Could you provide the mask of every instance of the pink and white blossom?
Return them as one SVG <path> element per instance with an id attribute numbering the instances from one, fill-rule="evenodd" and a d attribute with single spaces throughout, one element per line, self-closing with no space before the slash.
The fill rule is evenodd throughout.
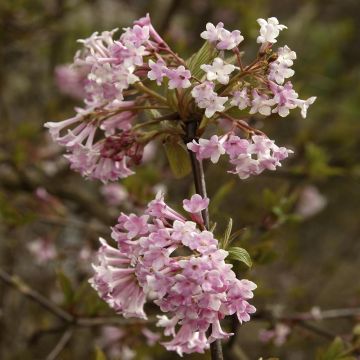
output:
<path id="1" fill-rule="evenodd" d="M 208 159 L 209 157 L 213 163 L 217 163 L 221 155 L 223 155 L 225 152 L 223 145 L 225 138 L 219 139 L 218 135 L 213 135 L 209 140 L 200 138 L 197 143 L 195 139 L 190 143 L 187 144 L 187 148 L 196 153 L 196 156 L 198 160 Z"/>
<path id="2" fill-rule="evenodd" d="M 259 94 L 257 90 L 253 89 L 252 94 L 251 108 L 249 112 L 251 114 L 259 113 L 265 116 L 269 116 L 270 115 L 272 110 L 271 107 L 275 104 L 275 100 L 270 98 L 265 94 Z"/>
<path id="3" fill-rule="evenodd" d="M 204 64 L 200 66 L 202 70 L 206 72 L 206 74 L 207 80 L 212 81 L 216 80 L 217 81 L 222 84 L 227 84 L 229 81 L 229 76 L 236 68 L 234 65 L 230 64 L 226 64 L 222 59 L 217 57 L 213 61 L 212 65 Z"/>
<path id="4" fill-rule="evenodd" d="M 164 71 L 166 75 L 169 79 L 169 81 L 168 85 L 169 89 L 175 89 L 187 88 L 191 86 L 190 77 L 191 79 L 191 72 L 182 65 L 181 65 L 177 68 L 173 69 L 165 68 Z"/>
<path id="5" fill-rule="evenodd" d="M 231 32 L 225 29 L 221 29 L 219 33 L 219 37 L 218 39 L 219 41 L 216 47 L 220 50 L 231 50 L 237 47 L 244 39 L 244 38 L 239 30 L 235 30 Z"/>
<path id="6" fill-rule="evenodd" d="M 166 67 L 164 61 L 160 60 L 159 60 L 156 62 L 155 62 L 150 59 L 148 63 L 151 70 L 147 73 L 147 77 L 151 80 L 156 81 L 157 85 L 161 85 L 163 79 L 166 74 L 165 71 Z"/>
<path id="7" fill-rule="evenodd" d="M 225 25 L 221 22 L 220 22 L 215 26 L 211 23 L 207 23 L 206 26 L 206 31 L 204 31 L 200 34 L 201 38 L 202 38 L 210 42 L 210 43 L 214 43 L 218 41 L 220 38 L 220 34 L 224 26 Z"/>
<path id="8" fill-rule="evenodd" d="M 202 198 L 199 194 L 195 194 L 190 198 L 192 199 L 187 199 L 183 200 L 183 206 L 186 211 L 192 213 L 196 213 L 200 212 L 208 207 L 209 203 L 209 199 L 206 197 Z"/>
<path id="9" fill-rule="evenodd" d="M 215 26 L 211 23 L 206 23 L 206 31 L 203 31 L 200 36 L 211 43 L 216 43 L 217 50 L 231 50 L 238 46 L 244 39 L 239 30 L 235 30 L 231 32 L 225 29 L 224 30 L 224 25 L 221 21 Z"/>
<path id="10" fill-rule="evenodd" d="M 295 72 L 291 67 L 293 65 L 293 61 L 297 57 L 295 52 L 291 50 L 286 44 L 284 47 L 280 47 L 277 51 L 277 59 L 271 63 L 270 62 L 269 69 L 270 69 L 268 79 L 274 81 L 280 85 L 284 83 L 285 79 L 289 78 L 293 76 Z"/>

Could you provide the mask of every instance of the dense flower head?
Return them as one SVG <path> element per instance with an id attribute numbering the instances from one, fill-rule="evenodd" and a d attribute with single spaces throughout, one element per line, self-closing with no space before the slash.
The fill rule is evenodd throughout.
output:
<path id="1" fill-rule="evenodd" d="M 180 353 L 202 352 L 208 348 L 210 343 L 217 339 L 225 339 L 232 335 L 222 330 L 219 321 L 228 315 L 236 314 L 240 322 L 248 321 L 255 308 L 247 301 L 253 297 L 253 291 L 257 286 L 250 281 L 237 279 L 231 265 L 225 262 L 228 252 L 219 248 L 218 243 L 212 232 L 204 230 L 201 217 L 195 218 L 190 215 L 197 214 L 208 206 L 209 200 L 196 194 L 190 199 L 184 199 L 184 210 L 189 214 L 184 216 L 167 205 L 161 193 L 150 202 L 144 215 L 121 214 L 112 232 L 112 238 L 117 243 L 117 247 L 110 246 L 105 240 L 101 239 L 101 247 L 98 253 L 98 263 L 94 266 L 95 274 L 90 282 L 104 300 L 119 313 L 126 317 L 146 318 L 144 307 L 146 301 L 154 301 L 164 315 L 159 316 L 158 326 L 164 328 L 164 335 L 173 337 L 162 344 L 168 349 Z"/>
<path id="2" fill-rule="evenodd" d="M 238 175 L 241 179 L 245 179 L 252 175 L 258 175 L 265 170 L 276 170 L 276 167 L 281 166 L 281 161 L 288 157 L 293 151 L 283 147 L 279 147 L 271 140 L 265 136 L 259 135 L 254 135 L 249 139 L 242 139 L 233 133 L 229 133 L 220 138 L 215 135 L 209 140 L 200 138 L 198 141 L 194 140 L 187 144 L 188 149 L 194 152 L 198 160 L 209 159 L 214 163 L 218 162 L 221 155 L 226 154 L 229 156 L 229 161 L 234 167 L 230 172 Z"/>
<path id="3" fill-rule="evenodd" d="M 239 30 L 228 31 L 220 21 L 216 26 L 207 22 L 206 29 L 199 35 L 206 41 L 203 47 L 187 61 L 175 53 L 156 31 L 148 15 L 134 22 L 133 26 L 124 28 L 122 34 L 118 35 L 118 30 L 95 32 L 89 38 L 81 40 L 82 49 L 76 53 L 73 65 L 58 68 L 56 72 L 60 91 L 75 97 L 83 96 L 84 107 L 77 107 L 75 116 L 63 121 L 46 123 L 53 140 L 65 148 L 71 168 L 87 178 L 100 180 L 104 182 L 114 181 L 134 174 L 134 167 L 142 163 L 142 150 L 147 143 L 159 138 L 165 141 L 177 134 L 179 142 L 184 137 L 184 123 L 193 118 L 199 125 L 203 117 L 209 119 L 204 124 L 218 124 L 224 117 L 232 121 L 234 127 L 239 127 L 249 134 L 257 132 L 247 125 L 241 127 L 241 121 L 231 116 L 235 113 L 266 116 L 288 116 L 293 109 L 299 108 L 302 117 L 306 117 L 309 106 L 314 103 L 316 97 L 301 99 L 289 80 L 295 73 L 291 66 L 298 55 L 286 45 L 272 49 L 280 34 L 287 27 L 280 24 L 277 18 L 259 19 L 260 31 L 257 41 L 260 45 L 257 58 L 248 65 L 244 64 L 241 48 L 244 38 Z M 220 147 L 209 156 L 214 163 L 222 153 Z M 198 153 L 199 157 L 207 156 L 203 151 L 210 151 L 210 143 Z M 164 127 L 162 121 L 168 121 Z"/>

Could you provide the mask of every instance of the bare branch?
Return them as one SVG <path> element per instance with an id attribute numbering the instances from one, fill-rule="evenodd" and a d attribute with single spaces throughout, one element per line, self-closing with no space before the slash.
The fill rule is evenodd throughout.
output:
<path id="1" fill-rule="evenodd" d="M 25 296 L 37 303 L 61 320 L 69 323 L 73 323 L 75 319 L 72 315 L 62 309 L 57 305 L 36 291 L 32 289 L 18 277 L 14 275 L 12 276 L 0 268 L 0 279 L 7 284 L 13 287 Z"/>
<path id="2" fill-rule="evenodd" d="M 54 348 L 46 358 L 46 360 L 55 360 L 60 354 L 64 349 L 71 339 L 72 335 L 73 335 L 74 329 L 72 328 L 70 328 L 66 331 L 65 331 L 59 341 Z"/>

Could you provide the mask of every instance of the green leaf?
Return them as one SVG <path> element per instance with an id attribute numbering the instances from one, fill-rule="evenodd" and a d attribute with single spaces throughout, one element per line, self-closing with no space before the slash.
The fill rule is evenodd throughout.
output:
<path id="1" fill-rule="evenodd" d="M 70 305 L 73 303 L 75 294 L 73 287 L 70 280 L 66 274 L 61 270 L 57 270 L 57 279 L 64 296 L 65 303 L 66 305 Z"/>
<path id="2" fill-rule="evenodd" d="M 244 263 L 249 267 L 253 266 L 252 265 L 252 261 L 251 258 L 249 254 L 245 249 L 238 247 L 232 247 L 226 251 L 230 252 L 228 257 L 233 260 L 239 261 Z"/>
<path id="3" fill-rule="evenodd" d="M 334 340 L 326 350 L 320 351 L 316 359 L 319 360 L 350 360 L 355 359 L 354 357 L 350 356 L 346 349 L 345 343 L 343 341 L 340 337 L 336 337 Z"/>
<path id="4" fill-rule="evenodd" d="M 209 230 L 210 232 L 214 233 L 215 230 L 217 226 L 217 224 L 215 221 L 211 226 Z"/>
<path id="5" fill-rule="evenodd" d="M 233 222 L 232 218 L 230 218 L 226 229 L 221 243 L 223 249 L 226 249 L 228 244 L 229 244 L 229 238 L 230 240 L 232 230 Z"/>
<path id="6" fill-rule="evenodd" d="M 95 360 L 107 360 L 106 356 L 102 350 L 98 347 L 96 347 L 95 350 Z"/>
<path id="7" fill-rule="evenodd" d="M 197 77 L 201 77 L 204 73 L 204 71 L 199 67 L 203 64 L 210 64 L 214 58 L 218 55 L 219 51 L 211 44 L 207 41 L 206 41 L 201 48 L 186 61 L 186 64 L 193 76 Z"/>
<path id="8" fill-rule="evenodd" d="M 191 170 L 191 165 L 188 152 L 184 145 L 183 145 L 178 142 L 169 141 L 169 142 L 164 143 L 165 150 L 170 166 L 175 178 L 181 178 L 189 174 Z"/>

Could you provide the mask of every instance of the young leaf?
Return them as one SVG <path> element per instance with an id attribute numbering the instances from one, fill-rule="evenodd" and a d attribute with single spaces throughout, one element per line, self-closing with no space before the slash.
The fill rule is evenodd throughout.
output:
<path id="1" fill-rule="evenodd" d="M 249 254 L 245 249 L 238 247 L 232 247 L 226 251 L 230 252 L 228 257 L 233 260 L 239 261 L 244 263 L 249 267 L 253 266 L 252 265 L 252 261 L 251 258 Z"/>
<path id="2" fill-rule="evenodd" d="M 343 341 L 340 337 L 336 337 L 334 340 L 327 349 L 321 351 L 317 357 L 317 360 L 355 360 L 355 357 L 349 356 L 346 351 L 346 347 Z"/>
<path id="3" fill-rule="evenodd" d="M 168 141 L 170 142 L 164 143 L 165 150 L 171 169 L 173 173 L 176 178 L 181 178 L 185 176 L 190 173 L 191 169 L 191 165 L 189 157 L 188 152 L 184 146 L 177 142 Z"/>
<path id="4" fill-rule="evenodd" d="M 186 62 L 186 64 L 194 77 L 201 77 L 204 73 L 204 71 L 199 67 L 203 64 L 210 64 L 214 58 L 218 55 L 219 52 L 213 45 L 206 41 L 197 53 L 193 54 Z"/>
<path id="5" fill-rule="evenodd" d="M 210 228 L 209 231 L 213 233 L 214 233 L 214 232 L 216 228 L 217 224 L 215 221 Z"/>
<path id="6" fill-rule="evenodd" d="M 231 235 L 232 230 L 233 222 L 232 218 L 230 218 L 226 229 L 224 235 L 222 242 L 222 248 L 225 249 L 226 249 L 229 243 L 229 242 Z"/>

